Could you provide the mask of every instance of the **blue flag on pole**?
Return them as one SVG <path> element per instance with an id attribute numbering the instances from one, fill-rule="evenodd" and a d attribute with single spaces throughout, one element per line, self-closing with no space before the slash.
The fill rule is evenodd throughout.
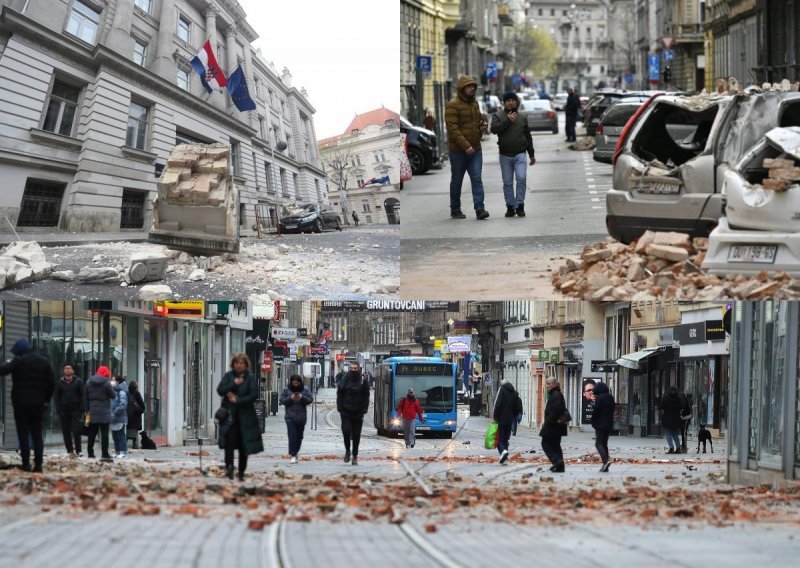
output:
<path id="1" fill-rule="evenodd" d="M 234 104 L 239 111 L 256 110 L 256 105 L 252 98 L 250 97 L 245 76 L 240 64 L 227 78 L 227 87 Z"/>

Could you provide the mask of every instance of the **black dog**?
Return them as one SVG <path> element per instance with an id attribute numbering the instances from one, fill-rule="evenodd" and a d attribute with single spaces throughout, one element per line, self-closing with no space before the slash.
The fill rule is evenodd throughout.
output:
<path id="1" fill-rule="evenodd" d="M 141 448 L 145 450 L 154 450 L 158 448 L 155 443 L 146 433 L 145 431 L 140 432 L 141 438 Z"/>
<path id="2" fill-rule="evenodd" d="M 697 453 L 700 453 L 700 445 L 702 442 L 703 448 L 703 453 L 706 453 L 706 441 L 711 445 L 711 453 L 713 453 L 713 443 L 710 431 L 706 429 L 704 424 L 700 424 L 700 429 L 698 433 L 698 444 Z"/>

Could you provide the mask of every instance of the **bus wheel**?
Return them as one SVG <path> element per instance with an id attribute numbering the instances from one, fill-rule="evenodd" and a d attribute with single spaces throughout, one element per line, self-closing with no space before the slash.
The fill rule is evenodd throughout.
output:
<path id="1" fill-rule="evenodd" d="M 453 432 L 451 431 L 447 431 L 445 434 L 446 439 L 452 439 L 453 437 Z"/>

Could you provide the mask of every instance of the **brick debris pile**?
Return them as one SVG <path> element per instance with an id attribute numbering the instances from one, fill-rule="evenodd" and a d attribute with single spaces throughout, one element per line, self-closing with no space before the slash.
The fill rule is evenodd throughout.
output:
<path id="1" fill-rule="evenodd" d="M 784 191 L 792 185 L 800 184 L 800 167 L 796 167 L 794 160 L 788 159 L 765 159 L 762 166 L 769 171 L 768 176 L 762 182 L 761 186 L 765 189 L 779 191 Z"/>
<path id="2" fill-rule="evenodd" d="M 566 295 L 592 301 L 619 301 L 667 298 L 702 301 L 721 299 L 800 299 L 800 282 L 781 272 L 771 275 L 764 271 L 754 276 L 732 275 L 721 277 L 706 273 L 700 269 L 708 247 L 706 238 L 690 239 L 688 235 L 680 233 L 646 231 L 638 241 L 625 245 L 612 239 L 584 247 L 580 260 L 568 259 L 552 278 L 555 290 Z"/>
<path id="3" fill-rule="evenodd" d="M 178 145 L 171 154 L 167 162 L 167 168 L 158 182 L 159 198 L 166 199 L 169 203 L 187 205 L 204 205 L 219 206 L 223 204 L 228 193 L 226 185 L 228 174 L 228 147 L 221 145 Z"/>

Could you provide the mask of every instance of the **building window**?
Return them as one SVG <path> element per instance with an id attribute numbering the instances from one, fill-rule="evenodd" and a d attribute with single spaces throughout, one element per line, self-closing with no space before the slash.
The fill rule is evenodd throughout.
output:
<path id="1" fill-rule="evenodd" d="M 554 17 L 555 15 L 555 9 L 551 9 L 551 17 Z"/>
<path id="2" fill-rule="evenodd" d="M 239 220 L 239 225 L 241 226 L 245 225 L 246 221 L 246 204 L 242 203 L 240 203 Z"/>
<path id="3" fill-rule="evenodd" d="M 363 186 L 365 181 L 362 174 L 358 174 L 354 177 L 356 177 L 357 184 L 359 188 Z"/>
<path id="4" fill-rule="evenodd" d="M 260 98 L 261 96 L 261 87 L 259 79 L 255 76 L 253 80 L 254 86 L 254 88 L 256 96 Z"/>
<path id="5" fill-rule="evenodd" d="M 141 66 L 145 65 L 146 58 L 147 44 L 143 43 L 138 40 L 134 40 L 134 54 L 133 59 L 136 64 Z"/>
<path id="6" fill-rule="evenodd" d="M 291 135 L 287 134 L 286 137 L 286 142 L 288 151 L 291 158 L 295 157 L 293 142 Z"/>
<path id="7" fill-rule="evenodd" d="M 287 185 L 286 180 L 286 172 L 282 167 L 280 170 L 280 183 L 282 196 L 287 198 L 290 196 Z"/>
<path id="8" fill-rule="evenodd" d="M 131 102 L 129 113 L 127 130 L 126 143 L 127 146 L 141 150 L 145 150 L 146 143 L 148 116 L 148 108 L 135 102 Z"/>
<path id="9" fill-rule="evenodd" d="M 299 186 L 299 178 L 298 174 L 293 174 L 293 183 L 295 195 L 298 196 L 300 195 Z"/>
<path id="10" fill-rule="evenodd" d="M 321 194 L 319 181 L 320 180 L 316 179 L 314 180 L 315 184 L 315 189 L 317 197 L 317 201 L 322 202 L 322 194 Z"/>
<path id="11" fill-rule="evenodd" d="M 273 106 L 274 108 L 274 94 L 272 90 L 268 90 L 268 98 L 270 106 Z"/>
<path id="12" fill-rule="evenodd" d="M 263 117 L 259 117 L 258 119 L 259 123 L 259 133 L 261 138 L 264 139 L 267 137 L 265 127 L 265 121 Z"/>
<path id="13" fill-rule="evenodd" d="M 277 125 L 273 124 L 271 129 L 270 140 L 271 143 L 274 147 L 277 143 L 279 129 Z"/>
<path id="14" fill-rule="evenodd" d="M 273 169 L 271 163 L 265 161 L 265 167 L 266 183 L 267 191 L 271 193 L 275 192 L 274 186 Z"/>
<path id="15" fill-rule="evenodd" d="M 240 154 L 241 146 L 240 142 L 231 140 L 231 165 L 234 176 L 241 176 L 241 159 Z"/>
<path id="16" fill-rule="evenodd" d="M 146 192 L 139 190 L 124 189 L 122 197 L 121 215 L 120 228 L 136 228 L 141 229 L 144 225 L 144 212 Z"/>
<path id="17" fill-rule="evenodd" d="M 363 198 L 362 203 L 362 208 L 364 213 L 370 213 L 371 211 L 369 200 Z"/>
<path id="18" fill-rule="evenodd" d="M 189 19 L 182 15 L 178 17 L 177 27 L 177 31 L 178 37 L 187 43 L 191 43 L 191 23 Z"/>
<path id="19" fill-rule="evenodd" d="M 788 302 L 767 301 L 757 307 L 764 310 L 764 337 L 761 380 L 762 392 L 761 407 L 762 411 L 760 428 L 761 439 L 759 460 L 781 468 L 784 442 L 784 392 L 786 369 Z"/>
<path id="20" fill-rule="evenodd" d="M 177 86 L 185 91 L 189 91 L 189 75 L 187 70 L 182 69 L 178 69 L 177 74 Z"/>
<path id="21" fill-rule="evenodd" d="M 77 109 L 80 92 L 80 88 L 69 85 L 56 80 L 53 85 L 48 104 L 44 122 L 43 129 L 52 132 L 67 136 L 71 136 L 77 113 Z"/>
<path id="22" fill-rule="evenodd" d="M 152 0 L 135 0 L 135 6 L 147 14 L 151 14 L 152 4 Z"/>
<path id="23" fill-rule="evenodd" d="M 99 24 L 100 14 L 85 4 L 80 0 L 76 0 L 73 5 L 68 22 L 66 31 L 76 37 L 88 43 L 94 43 Z"/>
<path id="24" fill-rule="evenodd" d="M 23 195 L 17 222 L 17 227 L 54 227 L 58 225 L 62 200 L 66 184 L 47 181 L 28 179 Z"/>
<path id="25" fill-rule="evenodd" d="M 288 113 L 287 106 L 285 101 L 281 101 L 281 109 L 283 117 L 288 118 Z"/>
<path id="26" fill-rule="evenodd" d="M 539 8 L 541 9 L 538 9 L 538 16 L 543 16 L 543 9 Z"/>
<path id="27" fill-rule="evenodd" d="M 375 161 L 379 163 L 380 162 L 386 161 L 384 152 L 382 150 L 380 151 L 376 151 L 374 155 L 375 157 Z"/>

